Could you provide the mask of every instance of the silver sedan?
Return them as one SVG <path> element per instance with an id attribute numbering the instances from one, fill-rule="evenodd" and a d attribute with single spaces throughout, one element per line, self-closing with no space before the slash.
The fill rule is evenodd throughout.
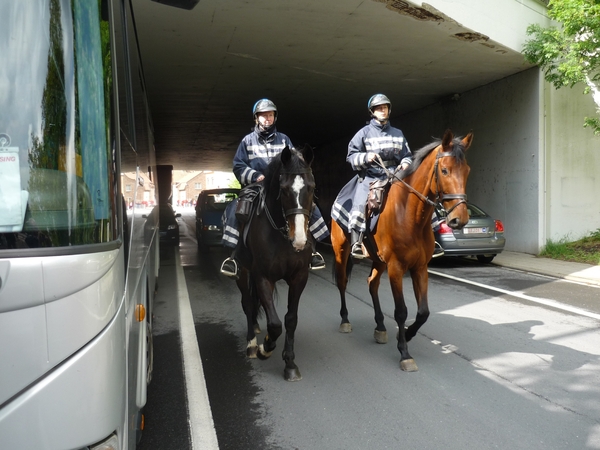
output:
<path id="1" fill-rule="evenodd" d="M 444 251 L 444 256 L 475 256 L 481 263 L 489 263 L 493 260 L 495 256 L 503 251 L 505 244 L 504 227 L 501 221 L 492 217 L 474 204 L 468 202 L 469 221 L 462 230 L 454 230 L 447 226 L 443 221 L 433 228 L 436 241 L 436 246 L 439 245 Z M 438 212 L 438 217 L 443 220 L 443 213 Z"/>

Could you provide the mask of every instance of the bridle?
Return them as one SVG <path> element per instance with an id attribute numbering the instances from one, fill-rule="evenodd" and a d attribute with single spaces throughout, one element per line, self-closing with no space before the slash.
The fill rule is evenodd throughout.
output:
<path id="1" fill-rule="evenodd" d="M 282 214 L 285 219 L 285 225 L 282 227 L 278 227 L 275 223 L 269 210 L 266 201 L 266 197 L 263 189 L 260 193 L 260 203 L 263 207 L 258 210 L 264 209 L 266 215 L 272 227 L 282 233 L 286 237 L 288 236 L 289 226 L 287 219 L 290 216 L 299 214 L 303 214 L 309 221 L 312 211 L 305 208 L 293 208 L 287 209 L 281 208 Z M 279 184 L 280 188 L 276 199 L 280 199 L 281 195 L 281 181 L 282 175 L 299 175 L 313 173 L 309 166 L 303 169 L 297 169 L 293 171 L 280 171 L 279 180 Z"/>
<path id="2" fill-rule="evenodd" d="M 383 163 L 378 153 L 376 156 L 376 161 L 379 166 L 381 166 L 389 178 L 398 180 L 412 192 L 422 201 L 436 208 L 436 210 L 443 211 L 445 216 L 447 216 L 457 207 L 461 204 L 467 204 L 467 194 L 463 193 L 447 194 L 440 192 L 439 185 L 438 164 L 440 159 L 446 157 L 452 157 L 455 155 L 451 152 L 443 152 L 439 150 L 437 151 L 432 177 L 430 185 L 435 177 L 436 184 L 435 199 L 435 203 L 397 176 L 395 170 L 393 173 L 388 170 Z M 446 210 L 443 203 L 450 200 L 456 200 L 456 199 L 460 200 L 452 206 L 449 210 Z"/>

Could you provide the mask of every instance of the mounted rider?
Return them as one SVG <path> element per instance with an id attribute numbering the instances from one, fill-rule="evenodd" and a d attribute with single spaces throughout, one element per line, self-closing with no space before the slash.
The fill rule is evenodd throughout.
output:
<path id="1" fill-rule="evenodd" d="M 351 256 L 360 260 L 366 257 L 362 244 L 363 235 L 366 230 L 366 206 L 370 185 L 379 180 L 387 179 L 386 171 L 380 166 L 380 159 L 387 170 L 393 172 L 400 168 L 404 171 L 412 162 L 412 154 L 405 137 L 400 129 L 391 126 L 389 121 L 392 105 L 388 97 L 383 94 L 375 94 L 368 101 L 368 109 L 371 119 L 350 141 L 346 161 L 351 164 L 353 170 L 357 173 L 339 193 L 332 208 L 332 218 L 351 234 Z"/>
<path id="2" fill-rule="evenodd" d="M 254 104 L 252 112 L 255 124 L 254 130 L 243 138 L 237 150 L 233 160 L 233 172 L 244 189 L 240 194 L 240 198 L 229 205 L 225 213 L 225 222 L 223 240 L 224 246 L 234 249 L 232 255 L 223 262 L 220 270 L 222 274 L 233 277 L 238 277 L 238 265 L 235 259 L 236 251 L 240 236 L 240 232 L 235 212 L 238 211 L 238 216 L 244 214 L 239 209 L 246 209 L 244 203 L 245 197 L 250 199 L 246 204 L 251 203 L 257 194 L 259 186 L 256 185 L 264 180 L 263 174 L 270 161 L 281 153 L 285 147 L 294 148 L 292 143 L 288 136 L 276 130 L 275 124 L 278 114 L 277 107 L 270 99 L 261 99 Z M 309 222 L 309 230 L 316 240 L 321 241 L 329 236 L 329 231 L 318 207 L 315 204 Z M 314 270 L 325 268 L 325 262 L 321 254 L 313 250 L 313 255 L 310 268 Z"/>

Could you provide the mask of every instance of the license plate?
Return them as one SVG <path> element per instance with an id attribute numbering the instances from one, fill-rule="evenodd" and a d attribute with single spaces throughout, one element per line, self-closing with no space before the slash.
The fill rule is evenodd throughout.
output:
<path id="1" fill-rule="evenodd" d="M 464 234 L 480 234 L 487 233 L 487 227 L 478 227 L 476 228 L 464 228 L 463 231 Z"/>

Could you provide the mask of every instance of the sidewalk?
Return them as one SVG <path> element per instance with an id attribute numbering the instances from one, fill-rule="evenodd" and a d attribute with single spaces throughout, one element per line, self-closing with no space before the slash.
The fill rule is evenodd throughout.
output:
<path id="1" fill-rule="evenodd" d="M 528 272 L 535 273 L 582 283 L 591 285 L 600 286 L 600 265 L 591 265 L 564 261 L 547 258 L 537 257 L 530 254 L 515 252 L 505 251 L 495 257 L 492 263 L 497 265 L 520 270 Z"/>

